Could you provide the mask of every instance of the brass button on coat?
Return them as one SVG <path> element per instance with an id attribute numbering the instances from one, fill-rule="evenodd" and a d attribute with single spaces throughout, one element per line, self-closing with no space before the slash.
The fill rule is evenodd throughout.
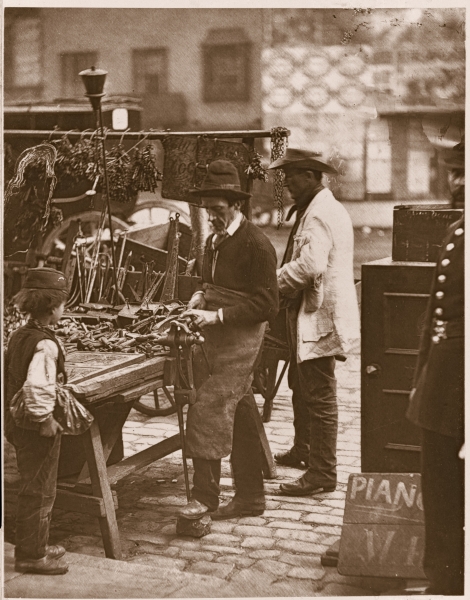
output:
<path id="1" fill-rule="evenodd" d="M 438 276 L 438 279 L 437 277 L 439 283 L 444 283 L 446 280 L 446 276 L 442 274 Z"/>
<path id="2" fill-rule="evenodd" d="M 435 297 L 439 300 L 443 299 L 444 297 L 444 292 L 440 291 L 438 291 L 435 293 Z"/>
<path id="3" fill-rule="evenodd" d="M 446 267 L 450 264 L 450 260 L 446 258 L 441 261 L 441 265 L 444 267 Z"/>
<path id="4" fill-rule="evenodd" d="M 455 248 L 455 244 L 451 242 L 452 243 L 450 243 L 446 245 L 446 249 L 447 251 L 451 251 Z"/>

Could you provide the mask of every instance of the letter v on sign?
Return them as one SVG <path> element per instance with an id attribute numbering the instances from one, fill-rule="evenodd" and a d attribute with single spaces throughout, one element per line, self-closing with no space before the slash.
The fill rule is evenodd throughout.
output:
<path id="1" fill-rule="evenodd" d="M 394 537 L 396 533 L 395 531 L 388 531 L 383 545 L 381 549 L 379 548 L 377 549 L 379 553 L 378 562 L 381 564 L 383 564 L 387 557 Z M 374 530 L 364 529 L 366 535 L 367 541 L 367 562 L 371 562 L 375 558 L 376 554 L 374 540 Z M 380 539 L 380 535 L 376 537 Z"/>

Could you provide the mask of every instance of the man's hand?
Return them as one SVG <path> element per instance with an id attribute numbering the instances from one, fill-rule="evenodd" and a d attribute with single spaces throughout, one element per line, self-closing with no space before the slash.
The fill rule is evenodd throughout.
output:
<path id="1" fill-rule="evenodd" d="M 207 303 L 205 297 L 203 293 L 197 293 L 192 296 L 192 297 L 188 303 L 187 308 L 189 309 L 193 309 L 204 310 L 206 307 Z"/>
<path id="2" fill-rule="evenodd" d="M 181 314 L 182 317 L 190 317 L 193 323 L 199 328 L 203 328 L 209 325 L 214 325 L 220 322 L 219 317 L 217 311 L 210 311 L 194 309 L 190 309 Z"/>
<path id="3" fill-rule="evenodd" d="M 60 433 L 62 433 L 63 429 L 59 422 L 57 422 L 52 416 L 45 421 L 41 423 L 39 431 L 39 435 L 43 437 L 53 437 Z"/>

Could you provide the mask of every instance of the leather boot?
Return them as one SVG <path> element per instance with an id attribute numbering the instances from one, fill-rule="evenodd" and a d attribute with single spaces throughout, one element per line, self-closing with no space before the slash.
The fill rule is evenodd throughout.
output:
<path id="1" fill-rule="evenodd" d="M 235 497 L 227 504 L 219 507 L 216 511 L 211 514 L 211 518 L 214 520 L 224 520 L 244 516 L 255 516 L 262 515 L 265 509 L 265 500 L 255 500 L 251 502 L 239 499 Z"/>
<path id="2" fill-rule="evenodd" d="M 61 558 L 52 558 L 47 554 L 42 558 L 39 559 L 15 560 L 15 571 L 25 573 L 30 573 L 48 575 L 58 575 L 67 573 L 69 568 L 66 562 Z"/>

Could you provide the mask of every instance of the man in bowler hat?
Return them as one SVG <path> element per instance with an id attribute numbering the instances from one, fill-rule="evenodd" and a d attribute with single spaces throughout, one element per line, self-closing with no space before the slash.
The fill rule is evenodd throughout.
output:
<path id="1" fill-rule="evenodd" d="M 292 390 L 295 435 L 292 449 L 274 457 L 278 464 L 299 468 L 306 468 L 306 472 L 294 482 L 281 484 L 280 489 L 283 494 L 295 496 L 307 496 L 335 490 L 337 482 L 336 465 L 336 450 L 338 419 L 335 360 L 342 360 L 359 336 L 359 314 L 353 276 L 353 227 L 347 211 L 322 184 L 322 173 L 337 174 L 336 170 L 329 164 L 321 160 L 318 154 L 298 149 L 288 149 L 285 156 L 273 162 L 268 168 L 284 170 L 285 184 L 295 204 L 291 210 L 296 216 L 281 266 L 277 272 L 281 303 L 287 310 L 287 327 L 291 356 L 288 377 L 289 386 Z"/>
<path id="2" fill-rule="evenodd" d="M 186 447 L 195 467 L 190 502 L 179 512 L 185 519 L 198 519 L 209 512 L 214 520 L 222 520 L 244 515 L 261 515 L 265 508 L 265 500 L 262 467 L 262 450 L 255 419 L 256 406 L 251 388 L 254 367 L 263 339 L 266 322 L 273 320 L 278 311 L 278 293 L 276 275 L 276 253 L 270 241 L 256 226 L 245 218 L 240 208 L 250 195 L 241 190 L 238 172 L 233 164 L 224 160 L 216 160 L 209 165 L 207 174 L 201 188 L 191 192 L 192 197 L 200 199 L 208 215 L 213 232 L 207 240 L 202 266 L 202 286 L 191 298 L 186 313 L 204 333 L 207 360 L 203 357 L 200 347 L 196 347 L 194 357 L 194 374 L 197 393 L 196 402 L 188 407 Z M 219 507 L 221 459 L 230 454 L 235 488 L 235 496 L 228 504 Z"/>

